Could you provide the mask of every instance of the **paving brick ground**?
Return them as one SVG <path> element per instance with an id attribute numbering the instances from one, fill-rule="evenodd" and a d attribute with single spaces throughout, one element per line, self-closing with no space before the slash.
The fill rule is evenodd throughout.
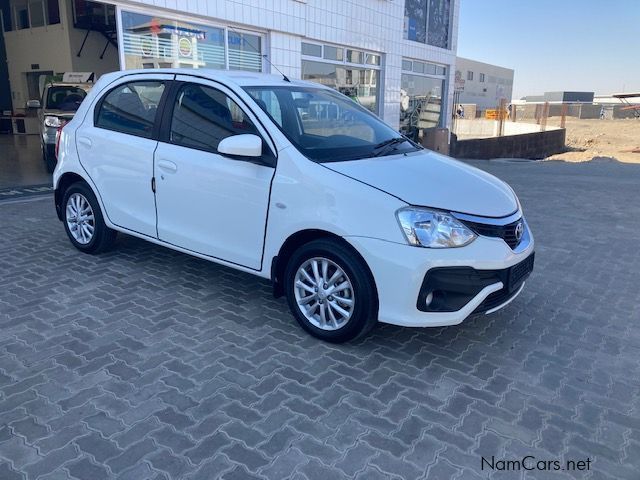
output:
<path id="1" fill-rule="evenodd" d="M 509 181 L 518 192 L 538 242 L 536 270 L 521 296 L 501 313 L 472 319 L 457 327 L 419 330 L 382 326 L 360 343 L 338 346 L 321 343 L 304 334 L 293 322 L 282 299 L 274 300 L 265 281 L 121 235 L 115 251 L 96 257 L 81 254 L 70 245 L 47 197 L 28 202 L 0 202 L 0 479 L 45 479 L 281 479 L 400 478 L 405 479 L 548 478 L 637 479 L 640 471 L 640 253 L 640 166 L 609 164 L 549 164 L 486 163 L 484 167 Z M 513 461 L 527 455 L 549 460 L 591 460 L 589 472 L 502 472 L 481 469 L 481 456 Z"/>

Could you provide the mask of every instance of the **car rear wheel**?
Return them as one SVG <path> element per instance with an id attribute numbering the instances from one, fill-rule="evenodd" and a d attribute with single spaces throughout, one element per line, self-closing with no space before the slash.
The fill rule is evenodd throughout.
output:
<path id="1" fill-rule="evenodd" d="M 374 327 L 377 321 L 377 297 L 372 277 L 362 259 L 340 242 L 329 239 L 319 239 L 304 245 L 294 252 L 289 261 L 285 273 L 285 289 L 290 310 L 300 325 L 313 336 L 329 342 L 338 343 L 346 342 L 365 335 Z"/>
<path id="2" fill-rule="evenodd" d="M 94 254 L 105 251 L 112 246 L 116 236 L 116 232 L 106 226 L 97 200 L 90 187 L 81 181 L 71 185 L 66 191 L 63 198 L 63 223 L 68 236 L 71 242 L 75 247 L 84 252 Z"/>

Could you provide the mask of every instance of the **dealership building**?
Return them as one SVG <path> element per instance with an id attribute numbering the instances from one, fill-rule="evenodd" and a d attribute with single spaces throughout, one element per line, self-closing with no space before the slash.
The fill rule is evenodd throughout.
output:
<path id="1" fill-rule="evenodd" d="M 95 72 L 96 76 L 117 69 L 177 67 L 227 69 L 284 74 L 330 86 L 349 96 L 393 126 L 408 131 L 429 126 L 448 126 L 453 98 L 459 0 L 151 0 L 112 2 L 95 2 L 83 0 L 4 0 L 1 5 L 3 34 L 0 46 L 0 110 L 13 115 L 30 114 L 25 108 L 27 100 L 38 98 L 45 82 L 53 76 L 70 71 Z"/>

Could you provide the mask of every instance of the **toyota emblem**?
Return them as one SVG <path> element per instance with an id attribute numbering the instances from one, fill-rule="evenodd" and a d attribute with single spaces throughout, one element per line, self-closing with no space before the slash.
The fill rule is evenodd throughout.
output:
<path id="1" fill-rule="evenodd" d="M 524 232 L 524 225 L 522 221 L 519 221 L 515 228 L 515 235 L 516 239 L 518 242 L 522 239 Z"/>

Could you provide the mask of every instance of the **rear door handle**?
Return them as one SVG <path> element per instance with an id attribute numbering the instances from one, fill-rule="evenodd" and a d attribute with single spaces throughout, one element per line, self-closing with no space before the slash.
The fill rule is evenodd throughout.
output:
<path id="1" fill-rule="evenodd" d="M 177 172 L 177 165 L 173 162 L 168 160 L 162 159 L 158 161 L 158 167 L 164 171 L 168 173 L 173 173 Z"/>
<path id="2" fill-rule="evenodd" d="M 92 142 L 90 138 L 86 137 L 79 137 L 78 139 L 78 143 L 88 148 L 91 148 L 92 146 Z"/>

